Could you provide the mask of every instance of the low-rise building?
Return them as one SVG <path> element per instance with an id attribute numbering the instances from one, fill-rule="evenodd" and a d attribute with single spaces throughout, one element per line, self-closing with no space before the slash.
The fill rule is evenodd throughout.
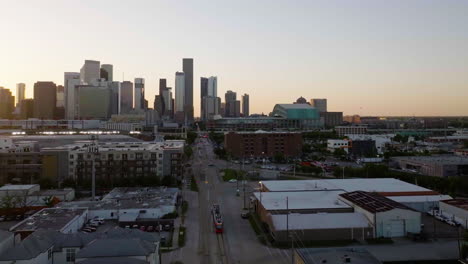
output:
<path id="1" fill-rule="evenodd" d="M 331 263 L 347 263 L 370 264 L 379 264 L 383 263 L 365 249 L 363 248 L 299 248 L 294 251 L 295 264 L 308 264 Z"/>
<path id="2" fill-rule="evenodd" d="M 364 125 L 353 125 L 351 126 L 336 126 L 335 129 L 337 134 L 341 137 L 346 135 L 355 134 L 367 134 L 368 130 L 368 127 Z"/>
<path id="3" fill-rule="evenodd" d="M 438 156 L 414 156 L 392 157 L 391 159 L 390 166 L 400 169 L 418 173 L 425 175 L 432 176 L 442 177 L 461 176 L 468 176 L 468 158 L 462 156 L 450 155 L 444 156 L 443 154 Z"/>
<path id="4" fill-rule="evenodd" d="M 332 128 L 343 124 L 343 112 L 320 112 L 320 117 L 323 118 L 324 124 L 326 128 Z"/>
<path id="5" fill-rule="evenodd" d="M 354 192 L 340 194 L 340 199 L 354 208 L 356 212 L 364 214 L 372 225 L 374 229 L 375 237 L 405 237 L 408 233 L 419 234 L 421 231 L 421 213 L 414 210 L 404 205 L 389 199 L 379 194 L 360 191 L 356 191 Z"/>
<path id="6" fill-rule="evenodd" d="M 45 208 L 10 228 L 10 231 L 15 234 L 15 239 L 23 239 L 40 229 L 50 230 L 54 230 L 65 234 L 70 233 L 76 233 L 85 224 L 88 219 L 88 208 L 75 208 L 71 209 L 61 208 Z"/>
<path id="7" fill-rule="evenodd" d="M 391 143 L 393 138 L 396 134 L 375 134 L 377 135 L 369 134 L 348 134 L 344 136 L 346 136 L 351 140 L 353 141 L 370 140 L 375 142 L 375 149 L 377 150 L 377 154 L 383 154 L 386 150 L 387 145 Z"/>
<path id="8" fill-rule="evenodd" d="M 29 183 L 39 179 L 41 172 L 41 159 L 39 149 L 36 142 L 32 141 L 18 141 L 14 142 L 11 137 L 0 137 L 0 184 L 5 184 L 14 182 L 17 183 Z"/>
<path id="9" fill-rule="evenodd" d="M 284 157 L 295 157 L 300 155 L 302 151 L 302 144 L 303 142 L 301 133 L 287 132 L 268 132 L 259 130 L 255 132 L 230 132 L 225 134 L 224 146 L 228 153 L 237 158 L 264 157 L 273 157 L 278 154 L 284 155 Z"/>
<path id="10" fill-rule="evenodd" d="M 440 201 L 439 206 L 440 211 L 445 215 L 450 217 L 455 220 L 467 229 L 468 229 L 468 200 L 466 199 L 451 199 L 447 200 L 444 200 Z"/>
<path id="11" fill-rule="evenodd" d="M 57 202 L 62 201 L 70 201 L 74 200 L 75 196 L 75 192 L 73 188 L 59 189 L 53 189 L 41 190 L 39 184 L 21 185 L 16 185 L 8 184 L 0 187 L 0 198 L 8 197 L 13 198 L 11 208 L 29 207 L 33 207 L 50 206 L 48 202 L 53 200 Z"/>
<path id="12" fill-rule="evenodd" d="M 347 154 L 348 152 L 349 147 L 350 143 L 349 140 L 345 139 L 328 139 L 327 142 L 327 149 L 328 151 L 333 152 L 337 149 L 343 149 Z"/>

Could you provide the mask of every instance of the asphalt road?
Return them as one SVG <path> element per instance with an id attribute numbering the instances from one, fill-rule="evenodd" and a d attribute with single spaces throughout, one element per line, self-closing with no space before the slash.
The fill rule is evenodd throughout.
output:
<path id="1" fill-rule="evenodd" d="M 290 252 L 282 250 L 267 247 L 261 244 L 258 240 L 248 221 L 240 217 L 240 213 L 243 206 L 243 187 L 240 188 L 241 192 L 241 196 L 236 196 L 236 183 L 231 183 L 223 182 L 219 175 L 219 168 L 225 168 L 220 166 L 223 162 L 216 159 L 212 148 L 212 144 L 207 139 L 199 138 L 196 143 L 196 147 L 192 166 L 199 189 L 198 201 L 199 207 L 199 229 L 198 244 L 199 262 L 193 261 L 192 263 L 214 264 L 253 263 L 290 263 Z M 215 203 L 219 204 L 224 218 L 224 234 L 215 234 L 211 216 L 211 206 Z M 216 166 L 209 166 L 211 164 Z"/>

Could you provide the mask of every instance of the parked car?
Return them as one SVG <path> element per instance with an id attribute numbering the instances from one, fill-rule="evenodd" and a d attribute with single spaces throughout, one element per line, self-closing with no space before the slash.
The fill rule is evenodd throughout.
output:
<path id="1" fill-rule="evenodd" d="M 130 226 L 128 225 L 125 226 L 126 229 L 130 229 Z"/>
<path id="2" fill-rule="evenodd" d="M 147 226 L 149 227 L 145 230 L 148 232 L 153 232 L 154 231 L 154 227 L 152 226 Z"/>
<path id="3" fill-rule="evenodd" d="M 144 226 L 140 226 L 140 228 L 138 228 L 142 231 L 145 231 L 146 229 L 146 227 Z"/>
<path id="4" fill-rule="evenodd" d="M 86 229 L 89 229 L 93 232 L 95 232 L 97 229 L 94 227 L 87 225 L 89 226 L 85 226 Z"/>
<path id="5" fill-rule="evenodd" d="M 0 222 L 6 221 L 5 220 L 5 216 L 4 215 L 0 215 Z"/>
<path id="6" fill-rule="evenodd" d="M 92 229 L 87 228 L 83 228 L 82 231 L 88 233 L 94 232 L 91 230 Z"/>
<path id="7" fill-rule="evenodd" d="M 135 224 L 135 225 L 132 226 L 133 229 L 138 229 L 139 226 Z"/>
<path id="8" fill-rule="evenodd" d="M 170 231 L 172 229 L 171 225 L 167 224 L 165 226 L 164 224 L 163 230 L 166 231 Z"/>
<path id="9" fill-rule="evenodd" d="M 88 225 L 92 227 L 96 227 L 96 228 L 100 225 L 98 223 L 94 222 L 89 222 Z"/>
<path id="10" fill-rule="evenodd" d="M 231 179 L 227 182 L 231 183 L 235 183 L 238 181 L 235 179 Z"/>
<path id="11" fill-rule="evenodd" d="M 250 214 L 248 210 L 242 210 L 241 215 L 242 218 L 245 219 L 249 218 Z"/>
<path id="12" fill-rule="evenodd" d="M 16 215 L 16 220 L 22 220 L 23 219 L 23 215 Z"/>

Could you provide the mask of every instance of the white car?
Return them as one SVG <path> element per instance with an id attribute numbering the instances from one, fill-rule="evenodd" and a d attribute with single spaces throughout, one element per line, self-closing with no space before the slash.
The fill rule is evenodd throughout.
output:
<path id="1" fill-rule="evenodd" d="M 238 182 L 237 181 L 236 179 L 231 179 L 227 182 L 234 183 Z"/>

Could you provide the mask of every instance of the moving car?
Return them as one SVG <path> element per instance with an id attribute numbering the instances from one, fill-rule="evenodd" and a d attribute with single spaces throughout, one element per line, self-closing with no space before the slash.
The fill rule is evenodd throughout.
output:
<path id="1" fill-rule="evenodd" d="M 245 219 L 249 218 L 250 214 L 248 210 L 242 210 L 241 215 L 242 218 Z"/>

